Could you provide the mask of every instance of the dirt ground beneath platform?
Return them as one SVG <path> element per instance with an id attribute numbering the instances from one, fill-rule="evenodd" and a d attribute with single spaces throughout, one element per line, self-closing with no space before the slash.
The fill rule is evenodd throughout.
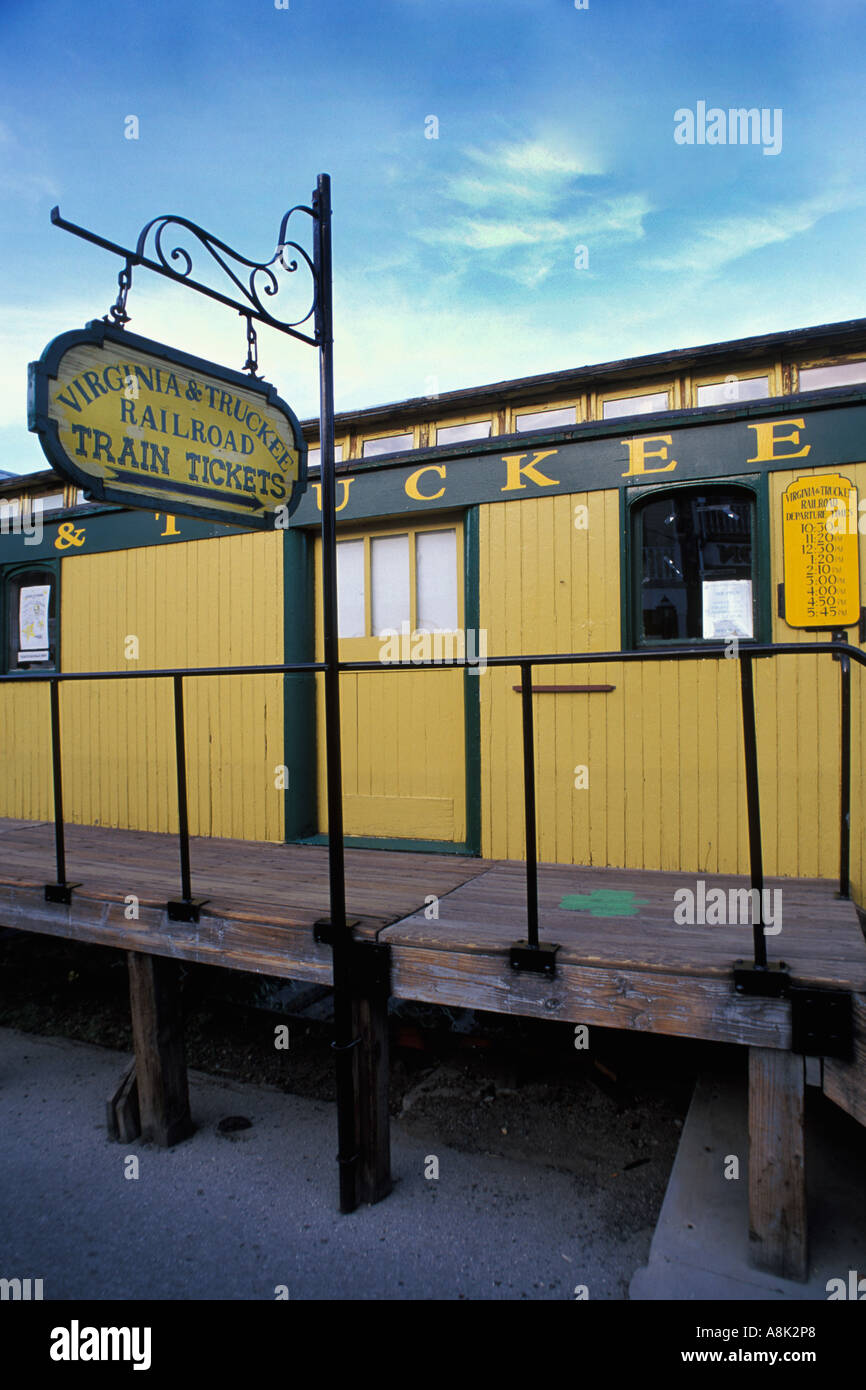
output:
<path id="1" fill-rule="evenodd" d="M 574 1025 L 401 1003 L 392 1013 L 391 1110 L 394 1122 L 416 1138 L 465 1151 L 505 1157 L 569 1172 L 603 1198 L 613 1227 L 625 1239 L 644 1233 L 649 1239 L 660 1209 L 696 1075 L 707 1068 L 731 1069 L 740 1062 L 734 1048 L 592 1028 L 587 1049 L 576 1049 Z M 187 1065 L 210 1075 L 268 1085 L 311 1099 L 335 1099 L 329 991 L 309 989 L 210 967 L 183 966 Z M 0 1025 L 43 1035 L 60 1035 L 129 1053 L 132 1049 L 126 965 L 123 952 L 48 937 L 4 931 L 0 933 Z M 289 1049 L 275 1048 L 275 1029 L 285 1023 L 289 1030 Z M 269 996 L 283 999 L 279 1010 L 260 1007 Z"/>

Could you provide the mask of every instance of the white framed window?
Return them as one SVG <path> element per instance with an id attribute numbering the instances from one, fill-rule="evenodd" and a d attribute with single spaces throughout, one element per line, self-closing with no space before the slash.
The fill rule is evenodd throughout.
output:
<path id="1" fill-rule="evenodd" d="M 487 420 L 436 428 L 436 445 L 442 445 L 490 437 L 492 424 L 491 420 Z"/>
<path id="2" fill-rule="evenodd" d="M 669 409 L 669 395 L 668 390 L 657 392 L 605 400 L 602 407 L 602 419 L 615 419 L 628 416 L 652 413 Z"/>
<path id="3" fill-rule="evenodd" d="M 729 379 L 715 383 L 701 384 L 697 386 L 697 406 L 724 404 L 741 401 L 769 398 L 769 381 L 767 376 L 741 378 L 732 373 Z"/>
<path id="4" fill-rule="evenodd" d="M 363 539 L 339 541 L 336 548 L 338 605 L 338 631 L 341 638 L 362 637 L 366 635 L 365 596 L 365 545 Z"/>
<path id="5" fill-rule="evenodd" d="M 411 449 L 414 443 L 414 432 L 409 432 L 364 440 L 362 454 L 364 458 L 394 453 Z"/>
<path id="6" fill-rule="evenodd" d="M 308 472 L 317 472 L 321 470 L 321 450 L 319 446 L 308 448 L 307 463 Z M 335 444 L 334 449 L 335 462 L 338 463 L 343 460 L 343 444 Z"/>
<path id="7" fill-rule="evenodd" d="M 519 414 L 514 416 L 514 427 L 516 432 L 527 431 L 546 428 L 555 428 L 575 424 L 577 414 L 575 406 L 566 407 Z"/>
<path id="8" fill-rule="evenodd" d="M 41 511 L 42 514 L 63 509 L 64 505 L 64 498 L 62 493 L 31 496 L 28 500 L 32 515 Z"/>
<path id="9" fill-rule="evenodd" d="M 460 558 L 457 528 L 453 527 L 435 528 L 410 527 L 406 531 L 346 539 L 337 541 L 338 622 L 340 639 L 378 637 L 387 631 L 403 632 L 407 624 L 410 631 L 443 632 L 459 629 L 459 572 Z"/>
<path id="10" fill-rule="evenodd" d="M 799 372 L 799 386 L 801 390 L 823 389 L 850 384 L 866 383 L 866 360 L 853 362 L 839 363 L 810 367 L 800 367 Z"/>

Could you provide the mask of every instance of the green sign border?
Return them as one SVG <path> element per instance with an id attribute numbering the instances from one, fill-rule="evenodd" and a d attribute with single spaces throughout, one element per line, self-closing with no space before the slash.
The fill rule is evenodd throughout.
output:
<path id="1" fill-rule="evenodd" d="M 39 360 L 28 365 L 28 428 L 37 434 L 48 461 L 64 478 L 82 488 L 88 498 L 152 511 L 160 509 L 160 498 L 151 494 L 122 490 L 86 472 L 66 452 L 61 442 L 57 423 L 49 417 L 49 388 L 64 354 L 76 346 L 86 344 L 102 347 L 106 342 L 158 358 L 260 396 L 263 402 L 283 416 L 291 428 L 294 447 L 298 450 L 299 472 L 287 499 L 258 517 L 249 503 L 231 512 L 194 501 L 194 493 L 187 503 L 172 493 L 164 499 L 162 508 L 172 514 L 237 525 L 254 530 L 274 530 L 276 510 L 285 506 L 290 517 L 298 507 L 307 485 L 307 447 L 298 418 L 269 383 L 130 333 L 99 320 L 94 320 L 81 329 L 62 333 L 48 344 Z"/>

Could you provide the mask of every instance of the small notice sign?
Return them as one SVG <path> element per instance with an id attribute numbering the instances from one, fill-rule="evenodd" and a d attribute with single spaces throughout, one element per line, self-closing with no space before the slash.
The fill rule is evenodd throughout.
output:
<path id="1" fill-rule="evenodd" d="M 729 580 L 725 581 L 704 581 L 702 585 L 702 597 L 703 619 L 702 634 L 705 639 L 724 639 L 733 636 L 750 639 L 754 636 L 753 619 L 752 585 L 750 580 Z"/>
<path id="2" fill-rule="evenodd" d="M 789 626 L 812 629 L 849 627 L 859 623 L 860 611 L 857 489 L 850 480 L 837 474 L 821 474 L 792 480 L 783 494 L 783 541 L 785 597 L 785 620 Z"/>

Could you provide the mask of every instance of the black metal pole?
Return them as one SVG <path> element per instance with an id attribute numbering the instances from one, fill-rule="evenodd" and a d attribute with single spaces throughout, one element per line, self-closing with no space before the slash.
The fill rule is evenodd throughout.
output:
<path id="1" fill-rule="evenodd" d="M 763 929 L 762 913 L 763 899 L 763 872 L 755 712 L 752 663 L 750 655 L 744 652 L 740 656 L 742 719 L 744 740 L 753 912 L 754 961 L 756 967 L 767 968 L 766 940 Z"/>
<path id="2" fill-rule="evenodd" d="M 326 737 L 330 926 L 333 966 L 340 1209 L 344 1213 L 353 1211 L 358 1203 L 358 1166 L 360 1139 L 358 1124 L 356 1063 L 353 1030 L 353 1010 L 351 984 L 350 933 L 346 921 L 342 794 L 339 646 L 336 559 L 331 208 L 329 175 L 319 174 L 313 200 L 315 218 L 314 261 L 317 288 L 316 319 L 320 372 L 320 434 L 322 513 L 323 636 L 325 671 L 325 733 Z"/>
<path id="3" fill-rule="evenodd" d="M 66 878 L 62 778 L 62 767 L 59 701 L 59 681 L 50 679 L 50 704 L 51 716 L 53 783 L 56 861 L 57 886 L 66 888 Z"/>
<path id="4" fill-rule="evenodd" d="M 851 675 L 849 658 L 844 655 L 840 657 L 841 681 L 841 746 L 840 769 L 840 878 L 839 897 L 846 899 L 850 897 L 850 812 L 851 790 Z"/>
<path id="5" fill-rule="evenodd" d="M 525 823 L 526 877 L 527 901 L 527 940 L 530 948 L 537 948 L 539 942 L 535 782 L 534 733 L 532 695 L 532 668 L 530 664 L 521 664 L 521 674 Z"/>
<path id="6" fill-rule="evenodd" d="M 185 734 L 183 696 L 183 678 L 179 675 L 173 676 L 175 724 L 180 856 L 182 891 L 182 901 L 187 904 L 191 902 L 191 887 L 186 773 Z"/>

